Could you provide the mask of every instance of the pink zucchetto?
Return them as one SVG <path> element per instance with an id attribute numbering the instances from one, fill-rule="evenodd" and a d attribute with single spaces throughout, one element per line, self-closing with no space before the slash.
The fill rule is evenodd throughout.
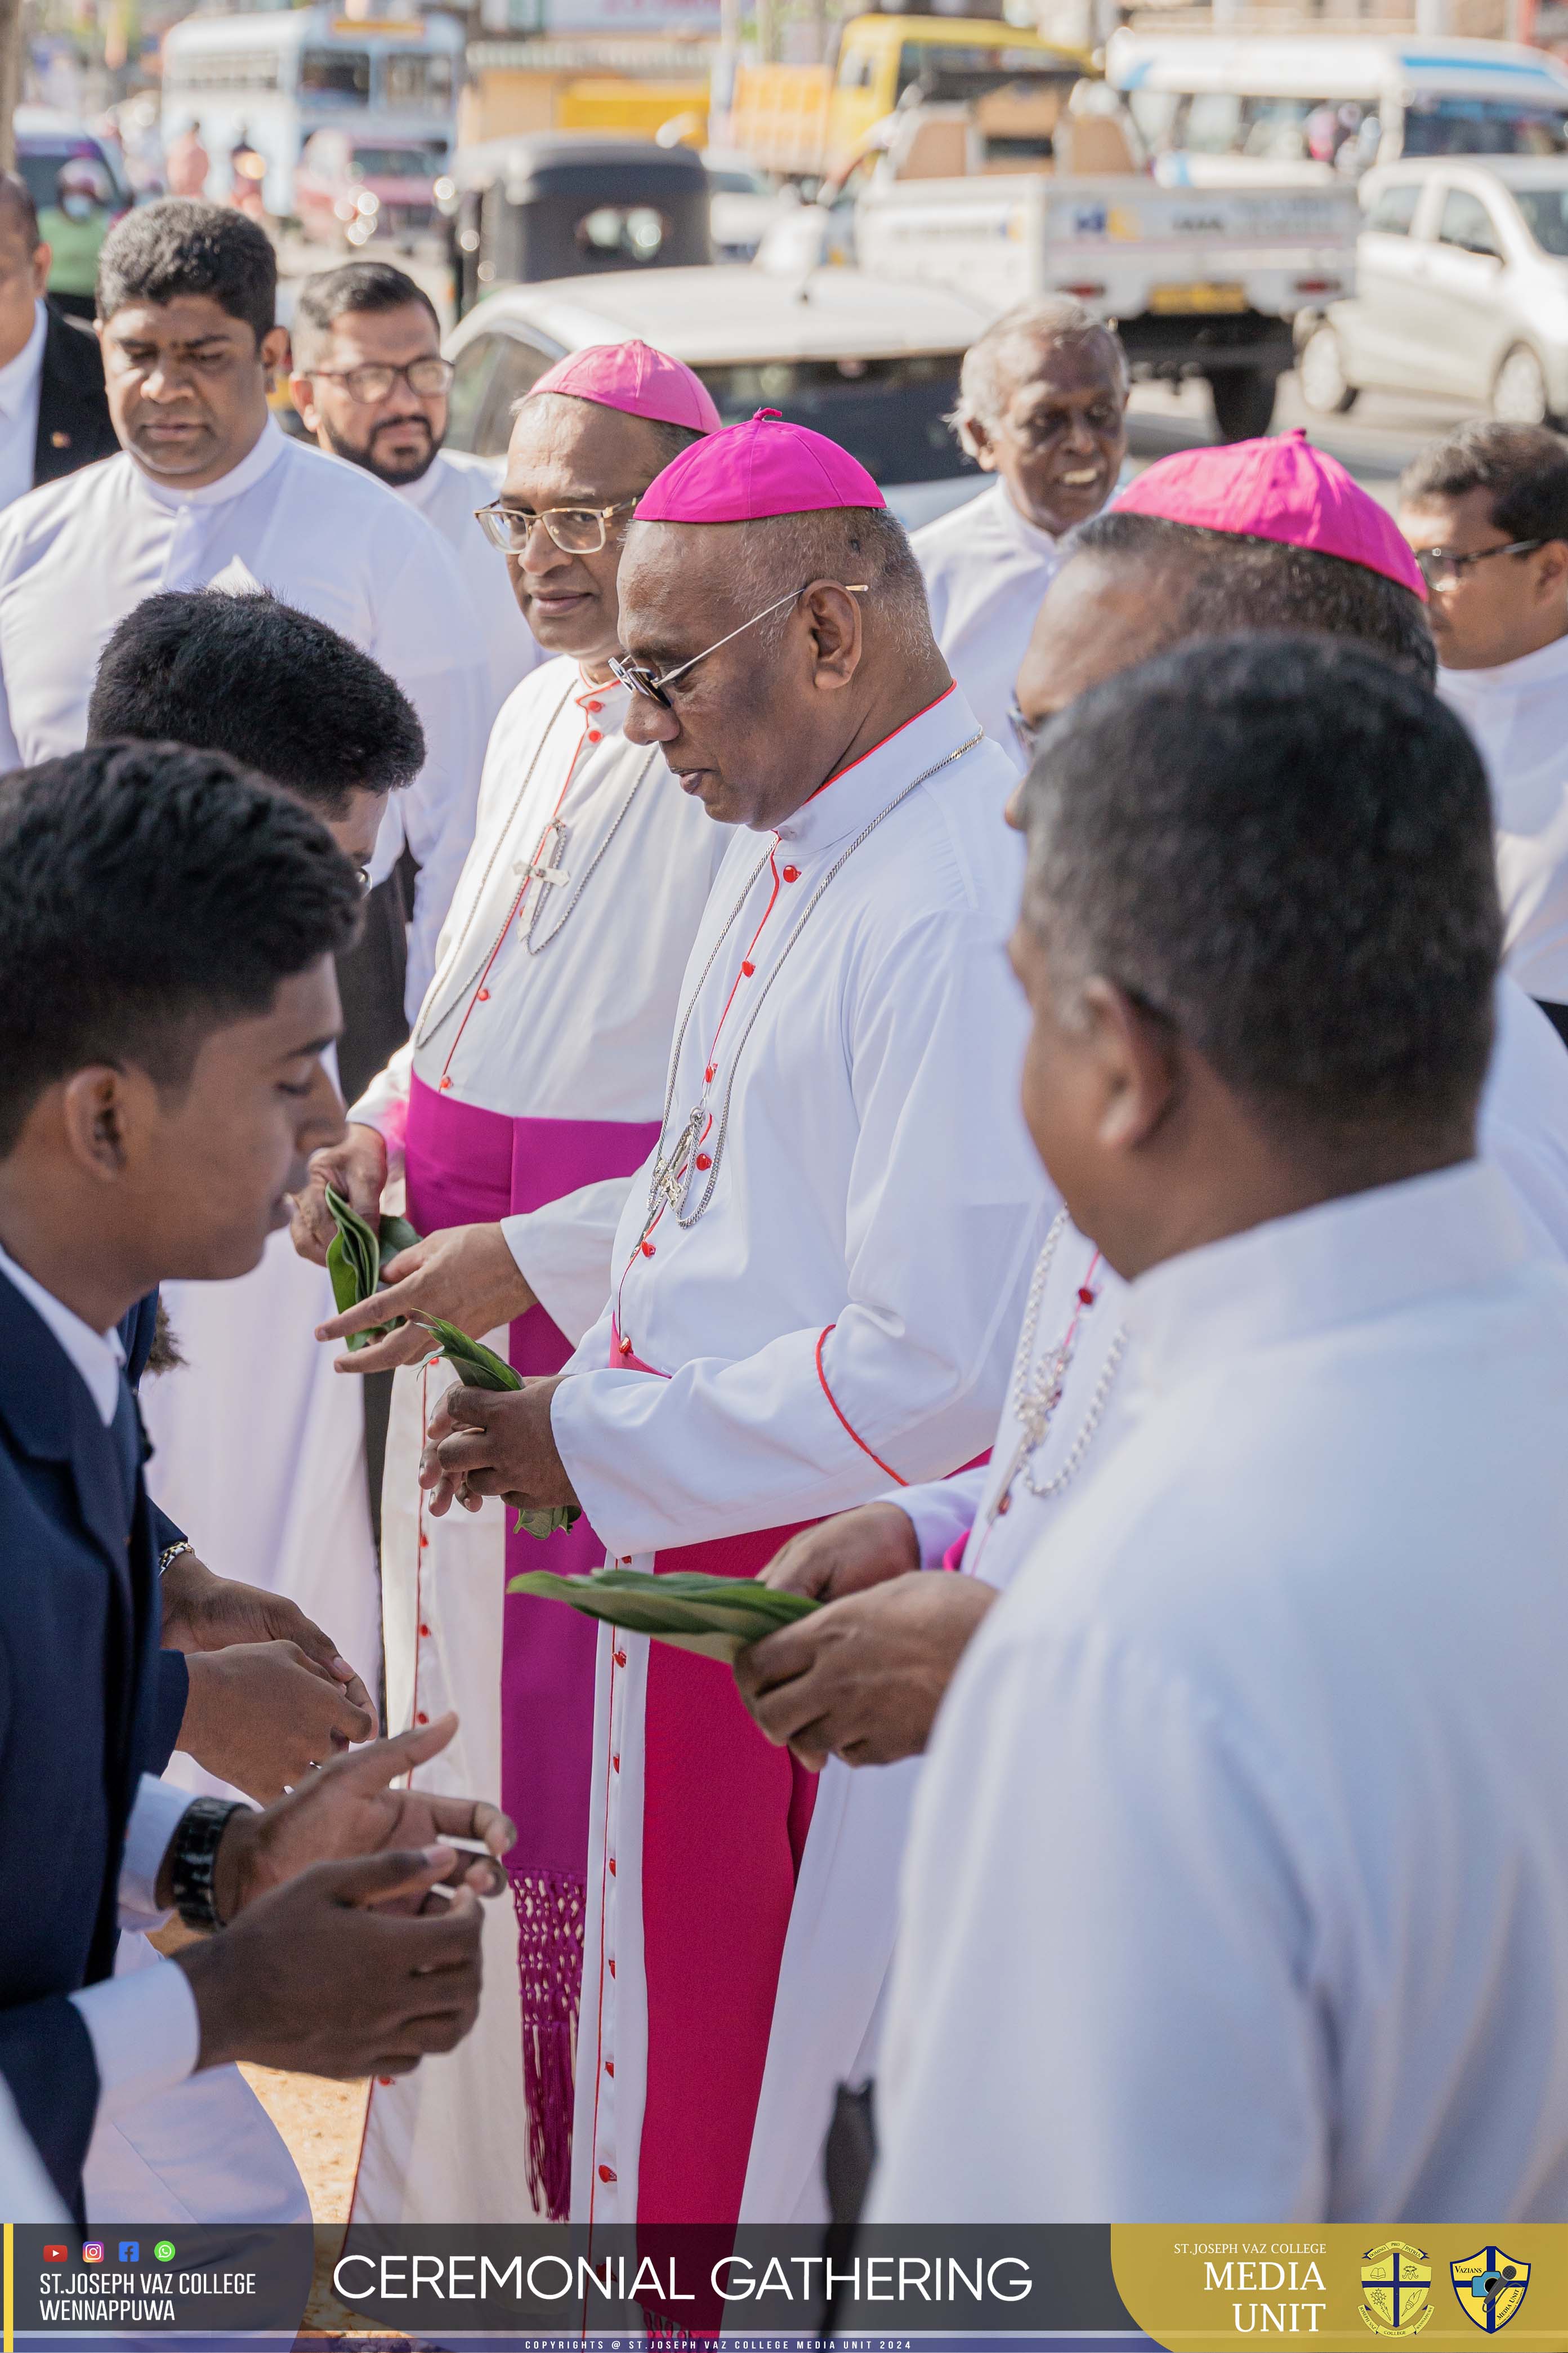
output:
<path id="1" fill-rule="evenodd" d="M 710 394 L 695 373 L 683 363 L 636 339 L 620 343 L 587 347 L 555 364 L 531 385 L 528 398 L 549 393 L 565 394 L 629 414 L 706 434 L 718 433 L 721 419 Z"/>
<path id="2" fill-rule="evenodd" d="M 764 408 L 747 421 L 725 428 L 681 451 L 655 479 L 637 506 L 638 522 L 719 523 L 752 521 L 805 512 L 847 508 L 883 508 L 886 502 L 868 471 L 837 442 L 808 428 L 784 421 L 777 411 Z"/>
<path id="3" fill-rule="evenodd" d="M 1180 452 L 1159 460 L 1136 478 L 1113 501 L 1115 511 L 1140 513 L 1184 524 L 1268 540 L 1328 554 L 1383 575 L 1426 600 L 1426 586 L 1409 548 L 1388 512 L 1357 484 L 1342 465 L 1310 444 L 1300 428 L 1280 436 Z"/>

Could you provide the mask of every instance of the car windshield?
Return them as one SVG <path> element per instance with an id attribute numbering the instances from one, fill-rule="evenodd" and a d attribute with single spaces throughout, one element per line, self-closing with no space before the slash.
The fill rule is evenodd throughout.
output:
<path id="1" fill-rule="evenodd" d="M 1405 108 L 1402 153 L 1406 156 L 1483 154 L 1561 154 L 1568 152 L 1568 107 L 1525 104 L 1508 100 L 1447 96 L 1415 98 Z"/>
<path id="2" fill-rule="evenodd" d="M 1515 187 L 1512 192 L 1516 204 L 1534 241 L 1545 253 L 1568 259 L 1568 187 Z"/>
<path id="3" fill-rule="evenodd" d="M 367 146 L 355 143 L 350 170 L 355 178 L 402 179 L 433 177 L 440 168 L 445 150 L 436 143 L 401 146 Z"/>
<path id="4" fill-rule="evenodd" d="M 785 419 L 823 433 L 847 448 L 880 485 L 937 481 L 973 470 L 944 421 L 957 402 L 961 353 L 944 353 L 863 360 L 852 358 L 703 366 L 697 369 L 726 424 L 742 421 L 763 406 L 777 408 Z"/>

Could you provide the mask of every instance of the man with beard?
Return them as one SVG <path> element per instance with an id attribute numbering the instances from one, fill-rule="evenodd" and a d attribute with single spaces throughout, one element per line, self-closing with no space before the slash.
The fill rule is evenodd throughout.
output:
<path id="1" fill-rule="evenodd" d="M 438 319 L 429 299 L 414 280 L 388 263 L 361 259 L 308 279 L 299 291 L 291 329 L 293 368 L 291 392 L 298 413 L 321 449 L 367 470 L 417 509 L 447 543 L 479 617 L 491 681 L 491 716 L 544 653 L 519 615 L 501 552 L 490 544 L 475 516 L 500 488 L 500 470 L 476 457 L 444 449 L 453 366 L 440 353 Z"/>

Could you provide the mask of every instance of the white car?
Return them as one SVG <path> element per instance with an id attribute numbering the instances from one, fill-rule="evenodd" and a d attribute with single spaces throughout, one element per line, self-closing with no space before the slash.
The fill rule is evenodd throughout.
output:
<path id="1" fill-rule="evenodd" d="M 746 265 L 720 265 L 579 276 L 497 291 L 468 313 L 445 341 L 456 371 L 450 395 L 449 446 L 491 458 L 505 455 L 514 404 L 554 361 L 584 347 L 638 337 L 688 363 L 703 380 L 726 424 L 769 406 L 839 441 L 866 465 L 905 528 L 916 529 L 984 488 L 984 480 L 963 456 L 946 421 L 956 402 L 962 356 L 991 315 L 952 290 L 885 282 L 848 269 L 821 269 L 793 283 Z"/>
<path id="2" fill-rule="evenodd" d="M 702 151 L 702 161 L 711 192 L 710 218 L 714 257 L 718 261 L 750 261 L 764 236 L 780 215 L 798 207 L 795 191 L 784 192 L 743 152 L 710 148 Z"/>
<path id="3" fill-rule="evenodd" d="M 1505 421 L 1540 423 L 1568 417 L 1568 160 L 1543 156 L 1431 159 L 1377 169 L 1360 185 L 1365 222 L 1358 243 L 1356 294 L 1307 324 L 1300 343 L 1297 375 L 1306 405 L 1322 413 L 1350 408 L 1362 389 L 1415 390 L 1470 400 Z"/>

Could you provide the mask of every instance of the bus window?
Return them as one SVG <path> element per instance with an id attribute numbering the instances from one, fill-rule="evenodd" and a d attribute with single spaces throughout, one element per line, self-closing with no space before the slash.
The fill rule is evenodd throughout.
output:
<path id="1" fill-rule="evenodd" d="M 321 98 L 369 105 L 372 67 L 368 51 L 304 48 L 300 55 L 299 91 L 301 99 Z"/>
<path id="2" fill-rule="evenodd" d="M 413 54 L 394 52 L 384 57 L 383 74 L 383 100 L 389 106 L 446 110 L 452 101 L 452 59 L 445 54 Z"/>
<path id="3" fill-rule="evenodd" d="M 1194 93 L 1189 103 L 1182 144 L 1193 153 L 1223 156 L 1238 152 L 1241 142 L 1241 98 L 1235 93 L 1217 91 Z"/>
<path id="4" fill-rule="evenodd" d="M 1042 80 L 1056 80 L 1067 87 L 1080 78 L 1080 69 L 1070 61 L 1037 51 L 907 41 L 900 47 L 896 96 L 901 98 L 910 88 L 916 88 L 923 102 L 965 103 L 1017 81 L 1037 85 Z"/>
<path id="5" fill-rule="evenodd" d="M 1402 153 L 1405 156 L 1489 154 L 1559 155 L 1568 152 L 1568 111 L 1506 100 L 1453 96 L 1414 98 L 1405 108 Z"/>

